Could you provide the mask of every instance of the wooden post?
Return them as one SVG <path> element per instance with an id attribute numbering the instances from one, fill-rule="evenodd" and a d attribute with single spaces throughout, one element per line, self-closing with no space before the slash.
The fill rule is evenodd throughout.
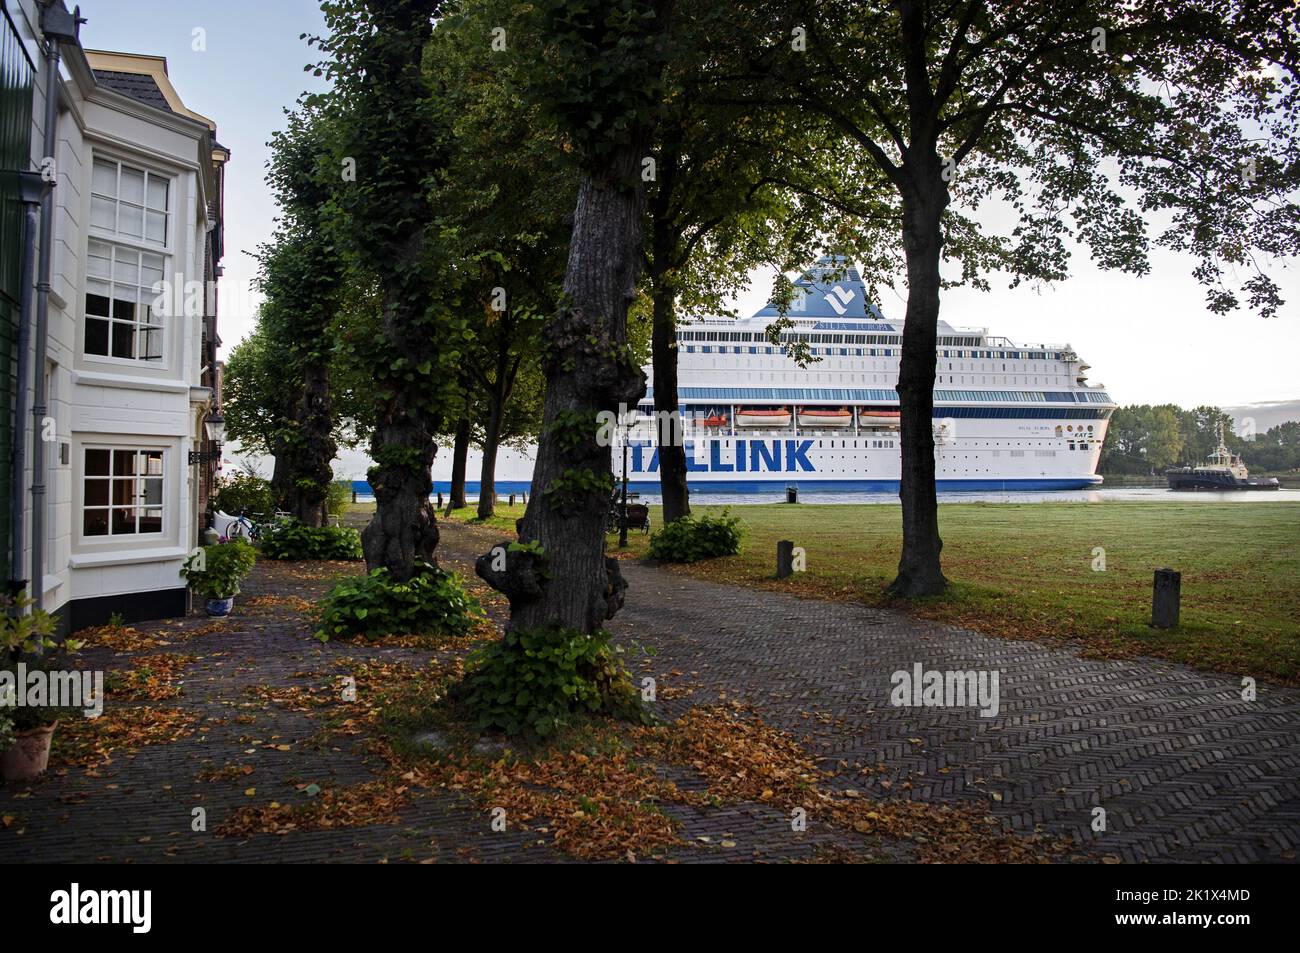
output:
<path id="1" fill-rule="evenodd" d="M 352 504 L 357 504 L 357 492 L 354 483 L 351 493 L 351 500 Z"/>
<path id="2" fill-rule="evenodd" d="M 793 561 L 794 541 L 782 540 L 777 542 L 777 556 L 776 579 L 785 579 L 793 574 Z"/>
<path id="3" fill-rule="evenodd" d="M 787 486 L 786 491 L 786 504 L 794 504 L 798 503 L 798 491 L 797 487 L 791 486 Z"/>
<path id="4" fill-rule="evenodd" d="M 509 506 L 514 507 L 516 503 L 516 495 L 513 493 L 509 495 Z"/>
<path id="5" fill-rule="evenodd" d="M 440 490 L 437 494 L 437 509 L 441 510 L 443 507 L 443 495 Z"/>
<path id="6" fill-rule="evenodd" d="M 1170 628 L 1177 627 L 1179 623 L 1181 574 L 1171 569 L 1164 568 L 1155 570 L 1153 585 L 1152 618 L 1151 625 L 1162 628 Z"/>

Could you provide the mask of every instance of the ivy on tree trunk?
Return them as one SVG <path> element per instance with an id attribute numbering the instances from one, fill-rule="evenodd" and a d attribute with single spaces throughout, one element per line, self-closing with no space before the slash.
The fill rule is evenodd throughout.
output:
<path id="1" fill-rule="evenodd" d="M 338 446 L 333 436 L 333 419 L 328 365 L 323 360 L 314 360 L 302 369 L 302 389 L 294 415 L 298 427 L 287 449 L 288 461 L 282 505 L 296 519 L 310 526 L 325 526 L 328 518 L 328 488 L 333 476 L 332 463 L 337 453 Z"/>
<path id="2" fill-rule="evenodd" d="M 526 628 L 552 624 L 583 632 L 594 632 L 621 607 L 626 586 L 615 559 L 605 556 L 605 523 L 613 483 L 608 442 L 599 438 L 597 415 L 602 411 L 617 415 L 621 406 L 635 406 L 645 392 L 645 380 L 627 348 L 626 317 L 641 269 L 644 193 L 640 179 L 645 139 L 636 138 L 608 152 L 605 161 L 588 171 L 579 189 L 564 285 L 564 304 L 543 332 L 543 370 L 547 386 L 533 482 L 534 492 L 518 528 L 520 542 L 540 544 L 540 550 L 515 551 L 502 560 L 506 543 L 477 559 L 476 572 L 511 600 L 511 627 Z"/>

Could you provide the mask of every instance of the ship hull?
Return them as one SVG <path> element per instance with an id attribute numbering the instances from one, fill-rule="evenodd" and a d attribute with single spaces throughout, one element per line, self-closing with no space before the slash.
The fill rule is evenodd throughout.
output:
<path id="1" fill-rule="evenodd" d="M 897 439 L 867 435 L 826 437 L 802 435 L 793 437 L 698 437 L 685 441 L 688 485 L 692 493 L 772 493 L 793 485 L 809 492 L 898 492 L 902 467 Z M 939 491 L 1009 491 L 1077 490 L 1099 486 L 1103 479 L 1094 473 L 1099 440 L 1084 451 L 1057 451 L 1055 438 L 1047 435 L 1035 441 L 1018 432 L 1010 439 L 990 439 L 991 435 L 949 441 L 936 449 L 936 481 Z M 632 440 L 627 449 L 629 487 L 638 492 L 659 492 L 658 451 L 650 441 Z M 622 446 L 616 446 L 612 455 L 614 476 L 622 479 Z"/>
<path id="2" fill-rule="evenodd" d="M 1280 483 L 1275 479 L 1250 478 L 1246 480 L 1240 480 L 1230 475 L 1223 476 L 1191 473 L 1166 473 L 1170 489 L 1180 491 L 1257 491 L 1276 490 L 1280 488 Z"/>
<path id="3" fill-rule="evenodd" d="M 712 493 L 755 494 L 777 493 L 791 486 L 810 492 L 843 493 L 897 493 L 900 488 L 900 480 L 844 479 L 810 480 L 793 477 L 786 479 L 714 480 L 703 482 L 688 479 L 690 491 L 704 495 Z M 1059 491 L 1097 488 L 1103 483 L 1101 476 L 1082 476 L 1069 478 L 981 479 L 936 480 L 937 492 L 1004 492 Z M 659 481 L 629 480 L 629 491 L 647 494 L 658 494 L 661 489 Z"/>

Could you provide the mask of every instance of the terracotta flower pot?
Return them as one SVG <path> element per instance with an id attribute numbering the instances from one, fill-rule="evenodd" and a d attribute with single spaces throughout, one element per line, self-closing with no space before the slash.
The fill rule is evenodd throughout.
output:
<path id="1" fill-rule="evenodd" d="M 47 768 L 52 736 L 58 721 L 51 724 L 16 733 L 14 745 L 0 755 L 0 776 L 6 781 L 26 781 L 35 779 L 45 772 Z"/>

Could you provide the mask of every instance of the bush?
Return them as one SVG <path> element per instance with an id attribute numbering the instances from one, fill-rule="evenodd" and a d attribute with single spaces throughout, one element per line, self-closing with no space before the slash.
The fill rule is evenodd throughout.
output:
<path id="1" fill-rule="evenodd" d="M 269 481 L 250 472 L 237 472 L 230 476 L 222 478 L 218 484 L 213 501 L 214 508 L 221 512 L 234 515 L 240 513 L 259 514 L 270 514 L 276 510 L 276 501 Z"/>
<path id="2" fill-rule="evenodd" d="M 47 672 L 56 671 L 83 647 L 84 641 L 68 638 L 61 643 L 54 638 L 56 622 L 47 611 L 35 607 L 25 591 L 15 596 L 0 595 L 0 672 L 7 672 L 9 677 L 2 680 L 7 686 L 0 690 L 0 753 L 13 745 L 15 733 L 45 726 L 65 717 L 82 714 L 83 709 L 60 707 L 50 704 L 17 706 L 16 694 L 27 687 L 18 677 L 17 660 L 23 658 L 27 674 L 39 670 Z"/>
<path id="3" fill-rule="evenodd" d="M 689 563 L 709 558 L 738 554 L 743 532 L 743 528 L 738 517 L 729 517 L 725 509 L 719 517 L 682 518 L 668 524 L 651 536 L 648 554 L 651 558 L 666 562 Z"/>
<path id="4" fill-rule="evenodd" d="M 256 552 L 253 546 L 245 540 L 237 538 L 226 542 L 206 546 L 189 557 L 183 565 L 180 574 L 199 595 L 212 600 L 230 598 L 240 592 L 240 583 L 252 569 L 256 561 Z"/>
<path id="5" fill-rule="evenodd" d="M 277 521 L 262 531 L 259 541 L 262 554 L 268 558 L 278 560 L 357 560 L 363 558 L 362 540 L 357 530 L 343 527 L 312 527 L 293 519 L 282 519 Z"/>
<path id="6" fill-rule="evenodd" d="M 332 517 L 341 517 L 347 512 L 352 500 L 353 485 L 351 480 L 336 480 L 329 483 L 327 499 L 327 512 Z"/>
<path id="7" fill-rule="evenodd" d="M 609 634 L 602 631 L 591 635 L 556 627 L 529 629 L 508 629 L 501 640 L 471 654 L 467 661 L 465 677 L 452 692 L 481 729 L 496 728 L 508 733 L 544 738 L 568 723 L 576 713 L 606 713 L 631 720 L 650 722 L 625 667 L 616 656 L 621 650 L 609 646 Z"/>
<path id="8" fill-rule="evenodd" d="M 468 594 L 459 575 L 430 567 L 426 567 L 405 583 L 396 583 L 385 568 L 373 569 L 370 574 L 338 584 L 326 596 L 320 605 L 316 637 L 323 642 L 333 637 L 351 637 L 360 635 L 372 640 L 393 633 L 462 635 L 469 631 L 482 610 L 477 600 Z"/>

